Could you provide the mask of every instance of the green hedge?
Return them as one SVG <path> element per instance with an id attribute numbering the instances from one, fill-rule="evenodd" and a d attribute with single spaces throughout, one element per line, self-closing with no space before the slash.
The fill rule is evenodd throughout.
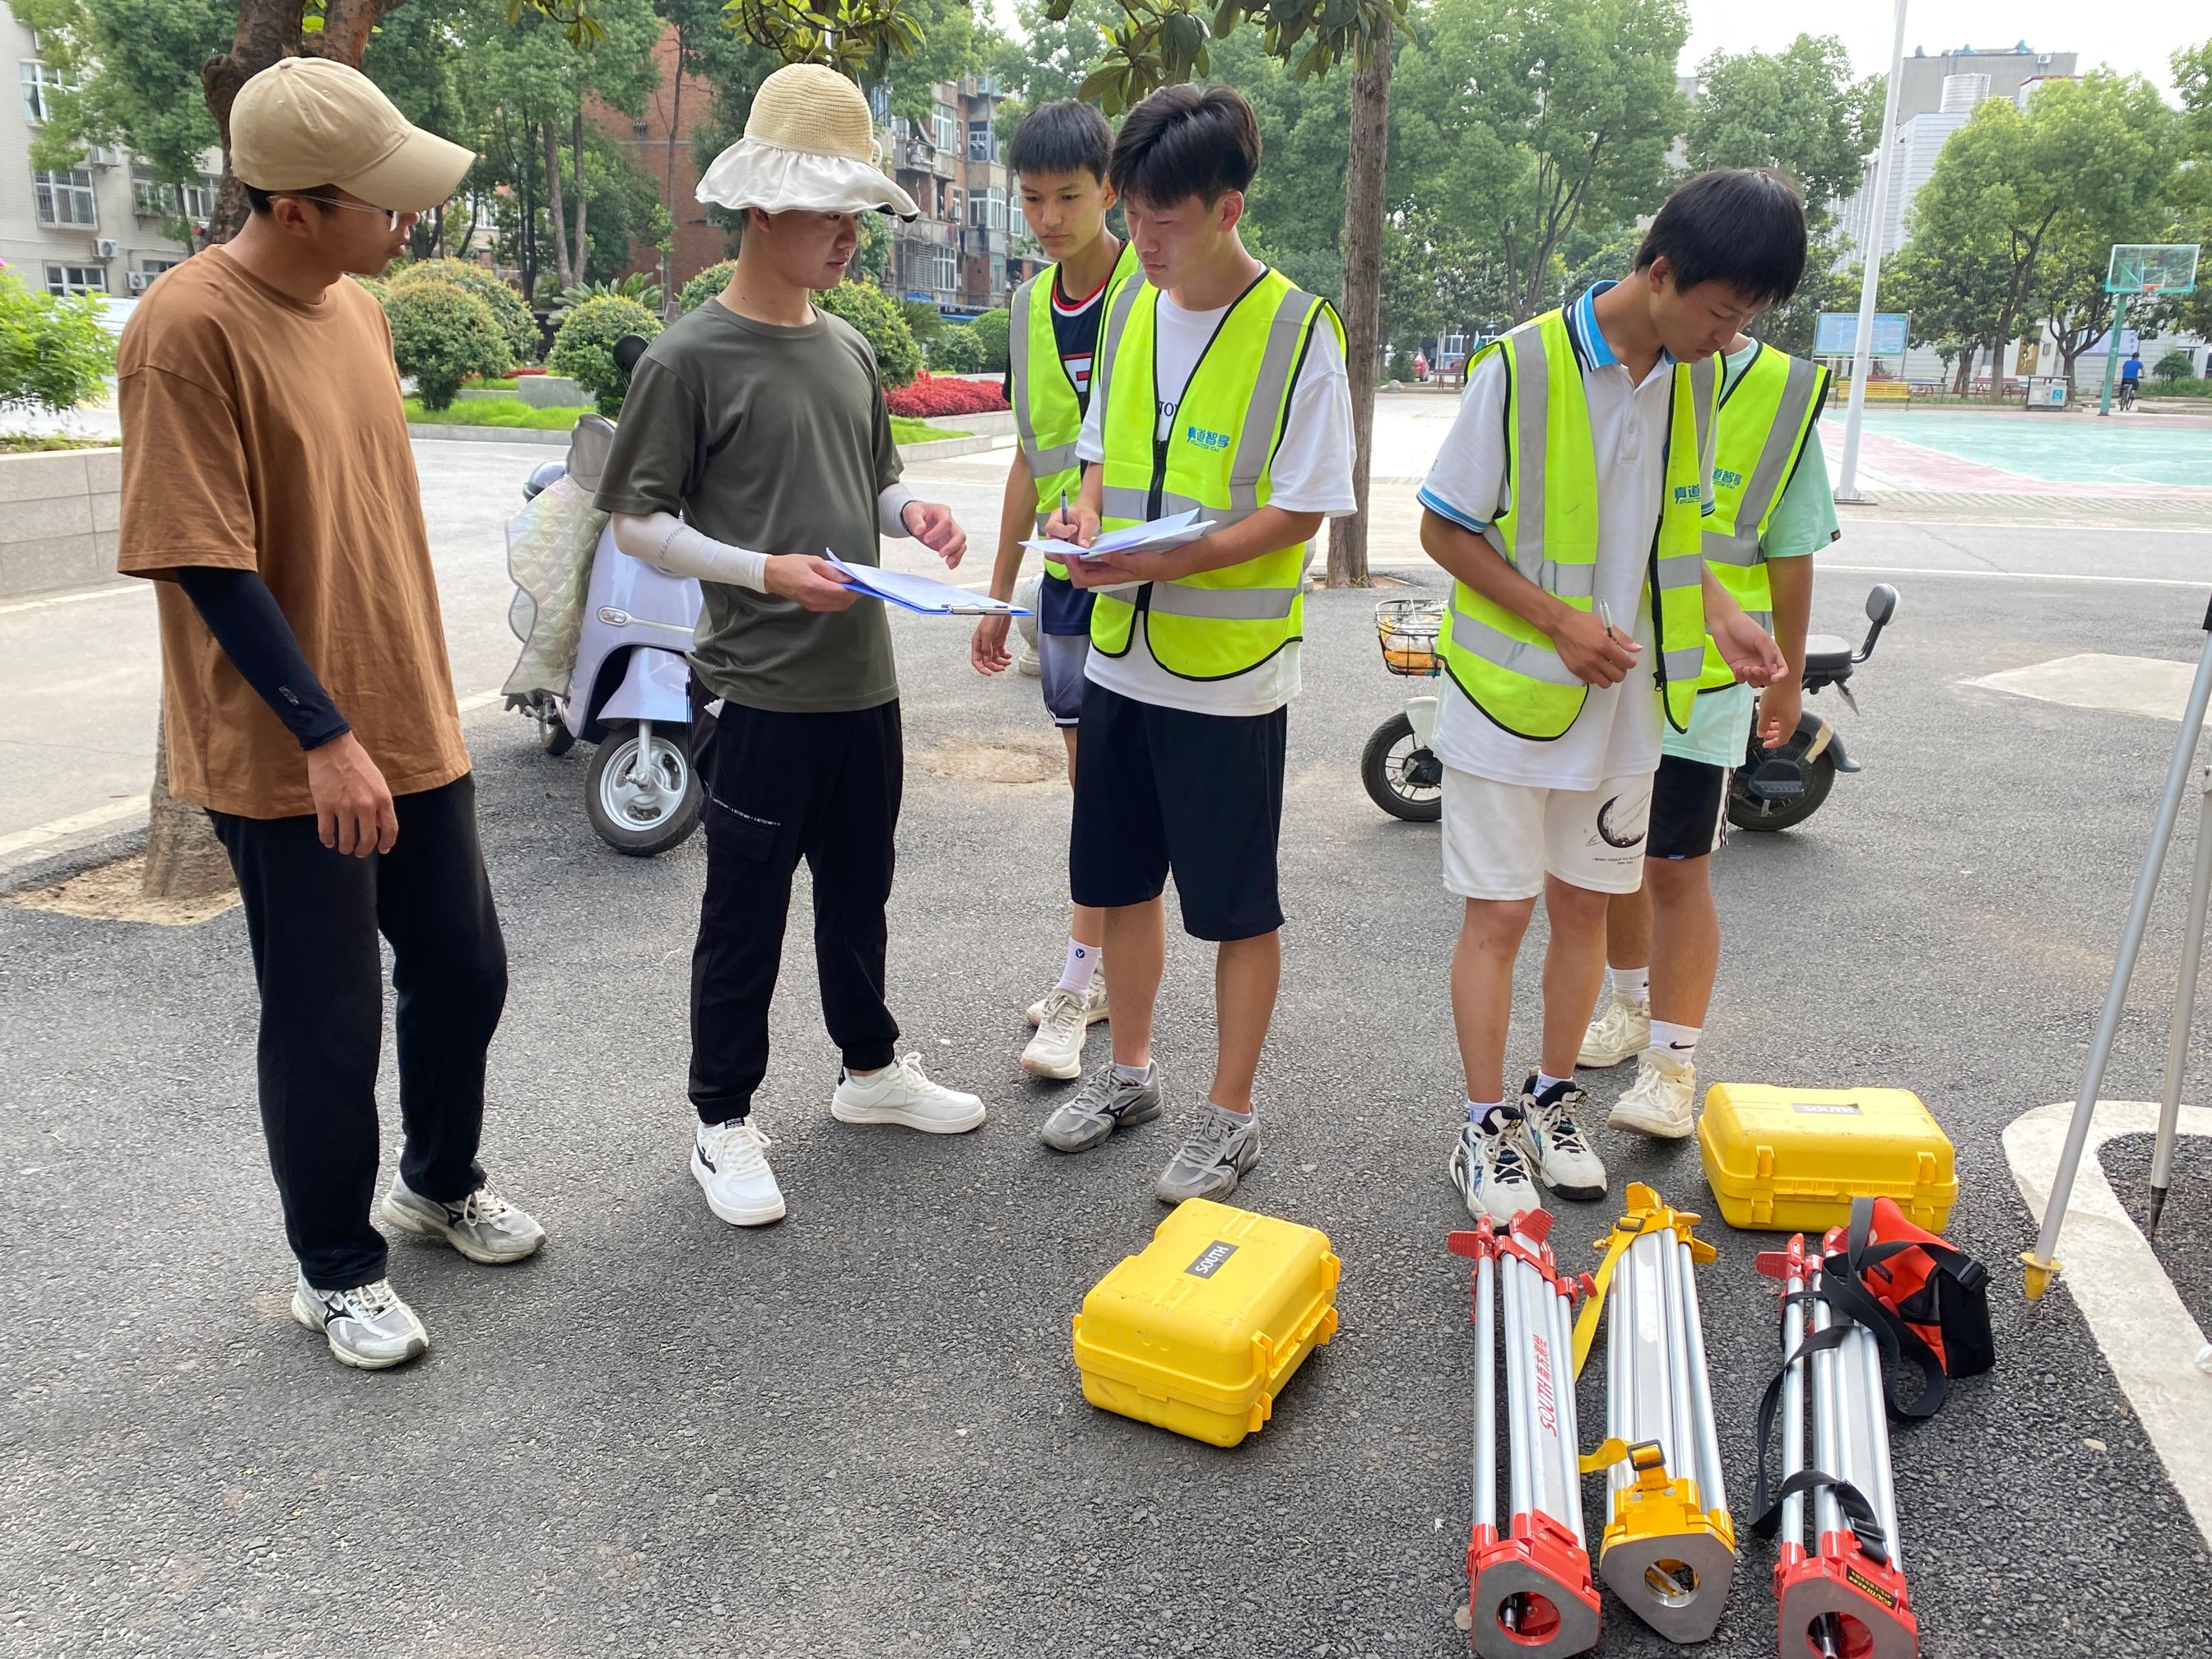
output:
<path id="1" fill-rule="evenodd" d="M 678 303 L 680 312 L 687 314 L 718 295 L 727 284 L 736 268 L 735 260 L 726 260 L 703 270 L 684 284 L 679 293 Z"/>
<path id="2" fill-rule="evenodd" d="M 999 308 L 982 313 L 969 325 L 981 349 L 982 361 L 979 366 L 981 371 L 1004 374 L 1009 368 L 1011 313 L 1007 309 Z"/>
<path id="3" fill-rule="evenodd" d="M 816 305 L 848 322 L 865 337 L 874 351 L 880 382 L 887 391 L 903 386 L 913 381 L 922 368 L 921 352 L 899 306 L 875 285 L 848 281 L 814 296 Z"/>
<path id="4" fill-rule="evenodd" d="M 658 316 L 634 300 L 617 296 L 604 296 L 587 301 L 569 312 L 556 336 L 547 367 L 577 381 L 593 396 L 599 412 L 611 419 L 618 416 L 630 377 L 613 361 L 613 348 L 623 337 L 635 333 L 649 341 L 663 331 Z"/>
<path id="5" fill-rule="evenodd" d="M 930 368 L 935 373 L 965 374 L 981 373 L 986 368 L 984 345 L 972 325 L 953 323 L 944 327 L 928 349 Z"/>
<path id="6" fill-rule="evenodd" d="M 100 302 L 88 295 L 59 298 L 30 289 L 13 273 L 0 270 L 0 404 L 27 405 L 50 412 L 64 412 L 95 394 L 114 364 L 114 339 L 101 324 Z"/>
<path id="7" fill-rule="evenodd" d="M 536 319 L 519 290 L 487 268 L 466 261 L 438 258 L 404 266 L 385 281 L 385 289 L 392 292 L 421 281 L 447 281 L 477 296 L 485 304 L 507 343 L 514 365 L 537 363 L 543 349 L 543 337 Z"/>
<path id="8" fill-rule="evenodd" d="M 472 376 L 502 377 L 511 366 L 509 344 L 484 301 L 455 283 L 426 277 L 391 289 L 382 303 L 392 334 L 394 355 L 402 374 L 414 378 L 418 398 L 428 410 L 441 410 L 454 403 L 463 382 Z"/>

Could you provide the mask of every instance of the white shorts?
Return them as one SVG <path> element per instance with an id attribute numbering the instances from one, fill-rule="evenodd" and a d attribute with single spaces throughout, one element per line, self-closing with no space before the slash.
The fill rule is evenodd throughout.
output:
<path id="1" fill-rule="evenodd" d="M 1499 782 L 1446 767 L 1443 784 L 1443 868 L 1447 891 L 1463 898 L 1513 902 L 1540 895 L 1547 874 L 1577 887 L 1610 894 L 1632 892 L 1641 885 L 1654 776 L 1647 773 L 1609 780 L 1595 790 L 1573 791 Z"/>

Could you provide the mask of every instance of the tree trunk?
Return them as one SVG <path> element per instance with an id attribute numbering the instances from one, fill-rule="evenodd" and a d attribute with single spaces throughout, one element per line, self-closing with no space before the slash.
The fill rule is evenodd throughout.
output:
<path id="1" fill-rule="evenodd" d="M 677 37 L 672 111 L 667 132 L 664 187 L 664 207 L 670 218 L 667 250 L 664 257 L 662 270 L 664 321 L 672 323 L 678 314 L 679 286 L 676 280 L 677 235 L 679 219 L 674 192 L 677 148 L 680 135 L 684 54 L 687 46 L 687 33 L 679 27 Z"/>
<path id="2" fill-rule="evenodd" d="M 547 210 L 554 247 L 557 277 L 564 289 L 574 286 L 577 281 L 569 257 L 566 230 L 562 180 L 560 169 L 557 131 L 550 120 L 541 123 L 542 146 L 547 171 L 546 187 Z"/>
<path id="3" fill-rule="evenodd" d="M 143 890 L 149 897 L 196 899 L 221 892 L 234 885 L 233 873 L 224 850 L 214 835 L 204 810 L 172 796 L 167 787 L 166 719 L 158 728 L 155 775 L 149 796 L 149 819 Z"/>
<path id="4" fill-rule="evenodd" d="M 575 205 L 574 218 L 574 246 L 571 263 L 578 284 L 586 281 L 588 267 L 588 246 L 586 238 L 587 194 L 584 179 L 585 121 L 580 100 L 574 119 L 573 155 Z"/>
<path id="5" fill-rule="evenodd" d="M 1354 481 L 1357 511 L 1331 521 L 1326 580 L 1330 587 L 1367 585 L 1370 472 L 1380 329 L 1381 246 L 1383 224 L 1392 42 L 1387 32 L 1353 77 L 1343 241 L 1343 293 L 1348 382 L 1354 430 Z"/>
<path id="6" fill-rule="evenodd" d="M 1954 394 L 1963 398 L 1970 392 L 1972 368 L 1977 349 L 1973 343 L 1969 343 L 1961 346 L 1959 354 L 1957 374 L 1954 387 Z"/>

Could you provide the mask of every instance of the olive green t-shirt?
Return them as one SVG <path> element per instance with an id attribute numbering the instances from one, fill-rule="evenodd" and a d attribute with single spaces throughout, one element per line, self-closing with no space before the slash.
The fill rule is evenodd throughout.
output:
<path id="1" fill-rule="evenodd" d="M 623 514 L 678 513 L 706 536 L 765 554 L 822 555 L 828 549 L 852 564 L 878 564 L 878 498 L 902 471 L 871 349 L 863 337 L 840 319 L 820 311 L 805 327 L 775 326 L 741 317 L 716 300 L 696 308 L 657 337 L 636 366 L 596 500 L 602 511 Z M 884 604 L 864 598 L 841 612 L 811 612 L 787 599 L 707 582 L 690 662 L 708 691 L 744 707 L 775 712 L 848 712 L 895 700 L 898 688 Z"/>

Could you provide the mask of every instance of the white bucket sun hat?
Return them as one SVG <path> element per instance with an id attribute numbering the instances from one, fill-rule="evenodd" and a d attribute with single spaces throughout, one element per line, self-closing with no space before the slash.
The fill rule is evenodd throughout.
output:
<path id="1" fill-rule="evenodd" d="M 771 214 L 796 210 L 850 213 L 878 209 L 910 220 L 920 214 L 916 203 L 881 169 L 871 111 L 855 83 L 823 64 L 792 64 L 767 76 L 755 95 L 743 138 L 717 156 L 698 184 L 697 199 L 736 211 L 757 206 Z"/>

